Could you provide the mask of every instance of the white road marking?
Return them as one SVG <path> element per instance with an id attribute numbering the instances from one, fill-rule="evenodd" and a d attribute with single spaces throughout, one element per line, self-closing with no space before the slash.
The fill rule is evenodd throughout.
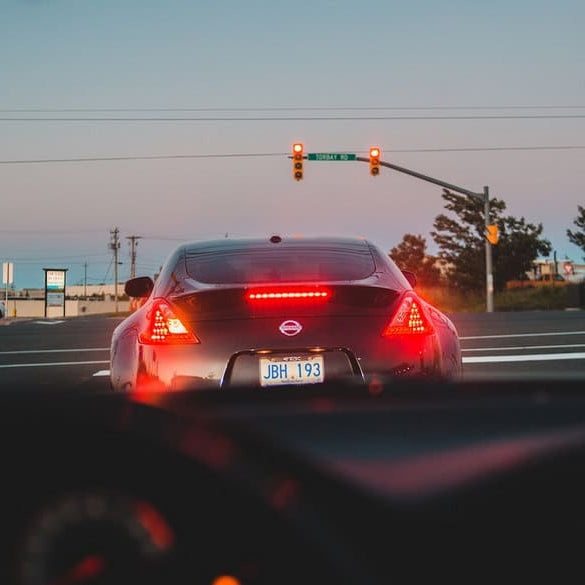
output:
<path id="1" fill-rule="evenodd" d="M 99 371 L 94 373 L 93 375 L 94 377 L 101 376 L 109 376 L 110 374 L 110 370 L 99 370 Z"/>
<path id="2" fill-rule="evenodd" d="M 547 345 L 525 346 L 492 347 L 478 348 L 468 348 L 462 349 L 462 352 L 472 352 L 495 351 L 511 351 L 518 350 L 541 349 L 571 348 L 578 348 L 585 347 L 585 344 L 560 344 L 558 345 Z"/>
<path id="3" fill-rule="evenodd" d="M 4 351 L 0 351 L 0 355 L 32 354 L 41 353 L 74 353 L 83 352 L 104 351 L 108 351 L 111 349 L 108 347 L 104 348 L 83 348 L 61 349 L 20 350 Z"/>
<path id="4" fill-rule="evenodd" d="M 486 363 L 511 362 L 553 361 L 562 360 L 574 360 L 585 359 L 585 352 L 577 352 L 573 353 L 543 354 L 512 355 L 492 356 L 462 357 L 463 364 Z"/>
<path id="5" fill-rule="evenodd" d="M 35 325 L 36 324 L 53 325 L 58 324 L 66 322 L 62 320 L 53 320 L 51 321 L 34 321 Z"/>
<path id="6" fill-rule="evenodd" d="M 110 364 L 109 360 L 99 360 L 95 361 L 68 362 L 39 363 L 33 363 L 11 364 L 1 364 L 0 368 L 9 368 L 32 367 L 62 366 L 79 365 L 106 364 Z"/>
<path id="7" fill-rule="evenodd" d="M 480 336 L 472 336 L 460 337 L 460 340 L 489 339 L 504 338 L 527 337 L 539 337 L 552 336 L 575 335 L 585 335 L 585 331 L 569 331 L 567 332 L 557 332 L 535 333 L 513 334 L 488 335 Z"/>

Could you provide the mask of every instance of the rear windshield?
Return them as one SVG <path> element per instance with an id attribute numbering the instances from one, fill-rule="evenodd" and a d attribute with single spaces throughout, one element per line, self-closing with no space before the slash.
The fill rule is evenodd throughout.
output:
<path id="1" fill-rule="evenodd" d="M 375 266 L 372 256 L 368 248 L 362 246 L 358 249 L 323 248 L 311 249 L 304 247 L 282 247 L 277 249 L 255 248 L 240 250 L 188 251 L 186 258 L 186 269 L 189 276 L 200 282 L 217 284 L 240 283 L 311 282 L 358 280 L 368 277 L 374 272 Z"/>

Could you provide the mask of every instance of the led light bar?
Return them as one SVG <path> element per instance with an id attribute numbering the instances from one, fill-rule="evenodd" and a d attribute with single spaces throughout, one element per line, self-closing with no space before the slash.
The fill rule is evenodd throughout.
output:
<path id="1" fill-rule="evenodd" d="M 247 300 L 280 300 L 303 299 L 313 299 L 317 300 L 319 299 L 323 300 L 330 297 L 330 292 L 326 290 L 289 290 L 285 291 L 257 291 L 247 293 Z"/>

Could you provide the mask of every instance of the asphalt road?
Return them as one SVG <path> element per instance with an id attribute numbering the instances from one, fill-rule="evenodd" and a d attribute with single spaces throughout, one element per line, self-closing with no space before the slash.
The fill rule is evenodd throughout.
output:
<path id="1" fill-rule="evenodd" d="M 20 387 L 52 390 L 63 386 L 78 385 L 96 390 L 109 388 L 109 378 L 103 373 L 109 370 L 109 349 L 111 334 L 122 318 L 101 316 L 61 319 L 42 319 L 5 321 L 4 326 L 0 326 L 0 389 Z"/>
<path id="2" fill-rule="evenodd" d="M 575 378 L 585 380 L 585 311 L 557 311 L 478 314 L 456 314 L 451 316 L 459 331 L 463 350 L 465 380 L 534 379 Z M 74 383 L 90 390 L 108 390 L 109 344 L 111 333 L 122 318 L 107 316 L 93 316 L 80 318 L 1 321 L 0 332 L 0 389 L 26 387 L 32 387 L 50 390 Z"/>

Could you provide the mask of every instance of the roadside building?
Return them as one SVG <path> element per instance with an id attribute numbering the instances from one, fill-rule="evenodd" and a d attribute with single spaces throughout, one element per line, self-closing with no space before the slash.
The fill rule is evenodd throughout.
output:
<path id="1" fill-rule="evenodd" d="M 532 271 L 527 273 L 529 280 L 544 281 L 563 280 L 572 283 L 577 283 L 585 281 L 585 264 L 575 262 L 571 259 L 567 258 L 555 260 L 546 258 L 548 259 L 536 259 L 534 262 L 534 267 Z"/>

